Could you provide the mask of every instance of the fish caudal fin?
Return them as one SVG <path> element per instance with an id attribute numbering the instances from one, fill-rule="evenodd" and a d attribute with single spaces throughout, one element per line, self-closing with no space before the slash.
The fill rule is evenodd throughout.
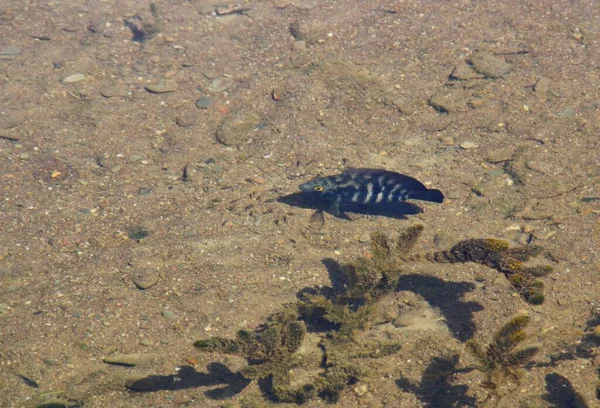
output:
<path id="1" fill-rule="evenodd" d="M 429 189 L 427 190 L 423 190 L 411 191 L 408 196 L 408 198 L 418 200 L 434 202 L 438 203 L 442 203 L 444 199 L 444 195 L 440 190 L 434 189 Z"/>

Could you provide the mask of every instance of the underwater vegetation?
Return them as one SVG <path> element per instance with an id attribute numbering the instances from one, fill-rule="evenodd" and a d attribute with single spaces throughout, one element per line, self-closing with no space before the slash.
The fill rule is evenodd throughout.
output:
<path id="1" fill-rule="evenodd" d="M 494 239 L 473 239 L 462 241 L 446 251 L 410 255 L 423 230 L 423 226 L 417 225 L 401 231 L 394 240 L 379 232 L 371 234 L 371 253 L 351 262 L 339 265 L 339 272 L 345 280 L 345 285 L 335 288 L 310 288 L 300 293 L 297 303 L 285 305 L 282 311 L 271 316 L 256 330 L 240 330 L 233 339 L 215 337 L 195 341 L 194 346 L 201 350 L 239 356 L 247 359 L 247 365 L 238 373 L 249 380 L 257 380 L 271 399 L 281 402 L 303 403 L 318 396 L 328 402 L 336 402 L 347 385 L 371 378 L 377 378 L 377 359 L 392 355 L 400 350 L 403 344 L 388 333 L 379 333 L 373 328 L 386 319 L 379 301 L 397 290 L 404 274 L 404 266 L 413 262 L 447 263 L 475 262 L 492 268 L 504 274 L 522 297 L 529 303 L 538 304 L 544 301 L 543 284 L 535 278 L 552 272 L 550 267 L 525 267 L 524 262 L 542 251 L 537 247 L 522 247 L 510 248 L 506 241 Z M 485 385 L 495 386 L 504 375 L 518 378 L 517 371 L 539 351 L 539 347 L 516 348 L 524 338 L 523 329 L 529 321 L 528 316 L 517 316 L 501 329 L 485 349 L 472 342 L 468 346 L 480 361 L 479 369 L 486 374 Z M 442 359 L 430 365 L 430 374 L 417 386 L 399 380 L 398 385 L 401 389 L 411 390 L 433 407 L 439 396 L 429 394 L 423 389 L 434 383 L 450 387 L 458 398 L 471 400 L 465 395 L 466 387 L 451 388 L 447 383 L 457 363 L 456 357 L 447 361 Z"/>
<path id="2" fill-rule="evenodd" d="M 472 354 L 478 361 L 476 368 L 485 374 L 485 381 L 480 385 L 493 391 L 497 390 L 500 384 L 507 379 L 512 379 L 518 383 L 523 366 L 532 359 L 540 350 L 540 345 L 535 345 L 524 347 L 519 347 L 522 342 L 527 338 L 524 329 L 529 323 L 529 316 L 525 315 L 516 315 L 495 334 L 491 343 L 484 348 L 473 340 L 466 342 L 467 347 Z"/>

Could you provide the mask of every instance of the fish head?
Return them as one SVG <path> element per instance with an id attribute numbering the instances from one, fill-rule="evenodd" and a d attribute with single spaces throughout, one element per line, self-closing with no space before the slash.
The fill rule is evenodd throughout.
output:
<path id="1" fill-rule="evenodd" d="M 335 197 L 336 193 L 336 186 L 335 182 L 328 177 L 324 177 L 320 178 L 316 178 L 309 181 L 300 185 L 299 187 L 302 192 L 318 196 L 324 199 L 331 199 Z"/>

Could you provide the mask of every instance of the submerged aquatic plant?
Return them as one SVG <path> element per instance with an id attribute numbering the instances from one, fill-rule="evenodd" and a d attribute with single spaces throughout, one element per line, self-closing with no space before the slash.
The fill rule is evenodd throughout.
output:
<path id="1" fill-rule="evenodd" d="M 525 267 L 522 263 L 541 251 L 535 247 L 509 248 L 507 242 L 494 239 L 474 239 L 462 241 L 448 250 L 417 255 L 410 254 L 423 230 L 423 226 L 417 225 L 404 230 L 393 240 L 378 232 L 371 234 L 371 250 L 369 255 L 335 267 L 345 279 L 345 286 L 337 291 L 330 288 L 312 288 L 301 293 L 299 301 L 285 307 L 283 311 L 270 317 L 263 326 L 254 331 L 240 330 L 234 339 L 215 337 L 197 341 L 193 344 L 199 349 L 243 356 L 249 364 L 239 372 L 248 379 L 270 379 L 270 391 L 278 401 L 302 403 L 317 395 L 330 402 L 336 402 L 347 384 L 375 374 L 359 360 L 379 358 L 395 354 L 402 344 L 386 334 L 378 337 L 369 331 L 381 316 L 380 301 L 396 291 L 404 273 L 403 266 L 408 263 L 425 261 L 439 263 L 476 262 L 495 269 L 506 275 L 516 289 L 531 303 L 543 302 L 542 285 L 532 277 L 547 274 L 551 269 L 544 267 Z M 480 360 L 480 369 L 486 373 L 488 384 L 495 387 L 501 376 L 516 376 L 516 370 L 537 353 L 537 346 L 515 350 L 524 337 L 522 329 L 528 322 L 526 315 L 513 318 L 495 337 L 493 342 L 484 351 L 474 342 L 469 343 L 469 348 Z M 312 354 L 306 354 L 304 345 L 309 337 L 313 339 L 317 338 Z M 316 361 L 307 362 L 307 356 Z M 313 333 L 307 334 L 307 326 Z"/>
<path id="2" fill-rule="evenodd" d="M 503 381 L 510 378 L 518 383 L 521 374 L 521 369 L 528 362 L 539 352 L 540 347 L 535 345 L 519 348 L 520 344 L 526 339 L 526 334 L 523 329 L 529 324 L 529 316 L 525 315 L 516 315 L 495 334 L 491 343 L 484 348 L 473 340 L 467 341 L 467 346 L 469 350 L 478 361 L 477 369 L 485 374 L 486 378 L 481 385 L 492 390 L 497 390 Z"/>
<path id="3" fill-rule="evenodd" d="M 542 248 L 537 246 L 522 246 L 510 248 L 507 241 L 496 239 L 468 239 L 460 242 L 448 250 L 430 253 L 421 256 L 428 260 L 437 263 L 459 263 L 472 262 L 484 265 L 503 273 L 511 284 L 526 301 L 531 304 L 539 304 L 544 303 L 543 282 L 535 278 L 550 274 L 554 269 L 548 265 L 528 267 L 524 265 L 526 261 L 542 252 Z"/>

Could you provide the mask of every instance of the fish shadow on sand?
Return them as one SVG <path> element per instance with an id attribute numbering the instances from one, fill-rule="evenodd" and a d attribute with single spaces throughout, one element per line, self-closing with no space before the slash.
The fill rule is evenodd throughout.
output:
<path id="1" fill-rule="evenodd" d="M 195 388 L 205 386 L 225 385 L 225 387 L 218 388 L 206 391 L 205 394 L 207 397 L 215 400 L 228 399 L 242 391 L 251 381 L 240 374 L 232 372 L 228 367 L 220 363 L 212 363 L 208 365 L 208 372 L 198 372 L 191 366 L 182 366 L 177 374 L 161 376 L 162 375 L 152 375 L 138 379 L 128 385 L 129 390 L 136 392 L 154 392 L 164 390 L 168 390 L 173 391 L 182 389 Z"/>
<path id="2" fill-rule="evenodd" d="M 343 213 L 348 212 L 365 215 L 370 215 L 383 216 L 400 219 L 407 219 L 406 215 L 418 214 L 423 212 L 422 208 L 412 203 L 406 202 L 399 202 L 390 205 L 380 204 L 367 206 L 359 204 L 345 203 L 340 203 L 341 215 L 336 218 L 349 219 L 349 217 Z M 327 211 L 331 207 L 331 202 L 317 199 L 303 192 L 298 192 L 277 198 L 277 201 L 291 206 L 319 211 L 331 212 Z"/>

